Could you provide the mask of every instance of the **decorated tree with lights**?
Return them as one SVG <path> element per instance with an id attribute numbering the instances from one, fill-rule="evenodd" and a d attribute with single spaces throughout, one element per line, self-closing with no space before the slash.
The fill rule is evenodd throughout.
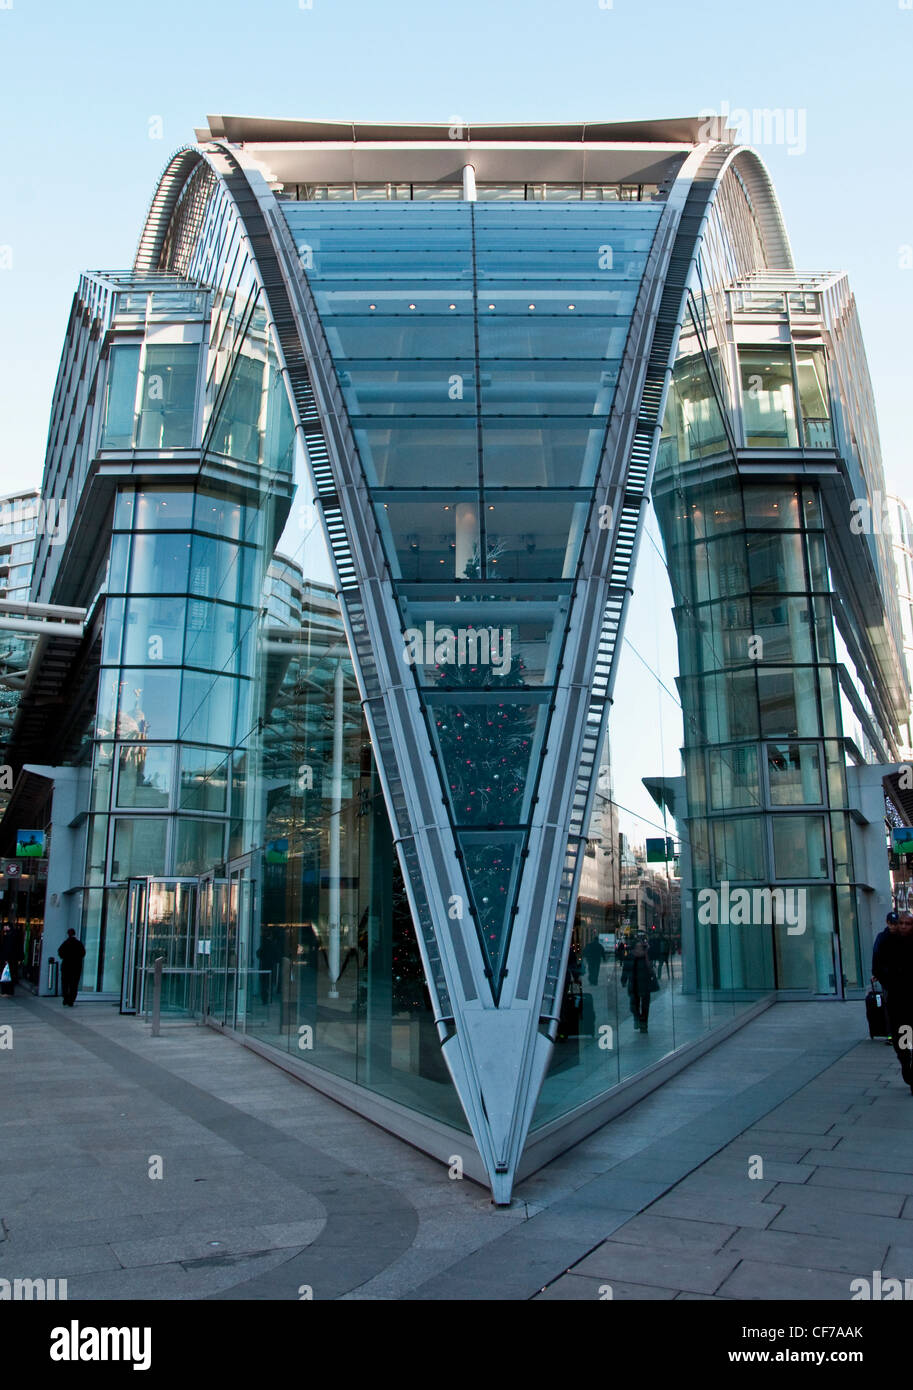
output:
<path id="1" fill-rule="evenodd" d="M 444 777 L 457 825 L 476 830 L 496 830 L 515 826 L 522 820 L 532 738 L 530 717 L 538 707 L 512 700 L 510 692 L 527 686 L 524 661 L 515 658 L 509 671 L 501 675 L 490 665 L 436 665 L 433 680 L 439 689 L 447 692 L 447 702 L 432 706 Z M 466 868 L 485 951 L 493 969 L 500 956 L 515 856 L 515 845 L 494 838 L 486 844 L 464 835 L 461 839 Z M 460 691 L 490 693 L 492 699 L 460 701 Z"/>

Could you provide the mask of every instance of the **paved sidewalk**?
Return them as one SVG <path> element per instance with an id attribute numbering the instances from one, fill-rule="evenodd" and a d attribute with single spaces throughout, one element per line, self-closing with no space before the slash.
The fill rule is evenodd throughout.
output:
<path id="1" fill-rule="evenodd" d="M 866 1039 L 862 1004 L 782 1004 L 769 1010 L 596 1134 L 520 1185 L 510 1210 L 495 1209 L 480 1186 L 449 1180 L 447 1168 L 322 1096 L 230 1039 L 193 1023 L 165 1024 L 158 1040 L 141 1020 L 122 1018 L 112 1006 L 84 1003 L 64 1012 L 57 1001 L 19 997 L 0 1006 L 0 1024 L 13 1023 L 14 1049 L 0 1052 L 4 1134 L 0 1183 L 0 1278 L 67 1278 L 69 1299 L 297 1299 L 309 1287 L 315 1299 L 571 1299 L 616 1298 L 848 1298 L 851 1278 L 913 1273 L 913 1181 L 908 1153 L 913 1104 L 888 1047 Z"/>
<path id="2" fill-rule="evenodd" d="M 913 1095 L 903 1082 L 892 1050 L 867 1040 L 759 1120 L 612 1235 L 538 1296 L 544 1299 L 707 1299 L 848 1300 L 854 1278 L 913 1277 Z"/>

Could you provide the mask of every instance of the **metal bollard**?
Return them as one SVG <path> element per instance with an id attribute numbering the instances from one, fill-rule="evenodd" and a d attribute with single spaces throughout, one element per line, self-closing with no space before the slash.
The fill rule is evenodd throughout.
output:
<path id="1" fill-rule="evenodd" d="M 164 957 L 159 957 L 154 961 L 153 972 L 153 992 L 152 1025 L 151 1036 L 156 1037 L 160 1036 L 161 991 L 162 987 L 162 972 Z"/>

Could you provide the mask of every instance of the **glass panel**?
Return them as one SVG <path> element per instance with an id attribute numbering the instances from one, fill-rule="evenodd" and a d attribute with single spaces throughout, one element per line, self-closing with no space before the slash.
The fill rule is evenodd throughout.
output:
<path id="1" fill-rule="evenodd" d="M 209 439 L 209 445 L 214 451 L 236 459 L 256 464 L 259 460 L 260 440 L 259 426 L 263 401 L 264 377 L 264 362 L 241 354 L 236 362 L 226 396 Z"/>
<path id="2" fill-rule="evenodd" d="M 766 598 L 756 594 L 751 601 L 755 635 L 760 637 L 762 645 L 758 654 L 761 659 L 768 661 L 791 661 L 812 663 L 817 659 L 811 620 L 813 609 L 813 600 L 803 597 L 788 597 Z"/>
<path id="3" fill-rule="evenodd" d="M 177 735 L 177 713 L 180 689 L 180 670 L 171 669 L 133 668 L 120 671 L 120 692 L 117 737 L 125 741 L 153 739 L 160 740 L 174 739 Z"/>
<path id="4" fill-rule="evenodd" d="M 378 522 L 385 539 L 396 577 L 408 582 L 440 582 L 477 576 L 479 557 L 479 510 L 478 495 L 469 493 L 463 501 L 453 494 L 435 501 L 414 499 L 399 501 L 394 493 L 380 494 L 389 499 L 376 503 Z"/>
<path id="5" fill-rule="evenodd" d="M 229 673 L 238 671 L 240 664 L 243 668 L 242 654 L 247 645 L 242 639 L 255 624 L 255 615 L 250 612 L 227 604 L 209 603 L 199 599 L 194 599 L 187 602 L 187 626 L 184 657 L 185 664 Z"/>
<path id="6" fill-rule="evenodd" d="M 181 750 L 180 803 L 182 809 L 224 812 L 226 805 L 228 762 L 222 754 L 208 749 L 183 746 Z"/>
<path id="7" fill-rule="evenodd" d="M 682 332 L 685 336 L 680 349 L 682 354 L 676 363 L 664 420 L 661 460 L 664 466 L 670 466 L 673 461 L 684 462 L 728 450 L 729 443 L 723 418 L 705 359 L 697 346 L 697 338 L 695 332 L 687 333 L 690 324 L 687 320 Z"/>
<path id="8" fill-rule="evenodd" d="M 236 545 L 230 541 L 195 535 L 193 539 L 189 584 L 190 593 L 199 597 L 255 605 L 258 597 L 257 571 L 259 562 L 256 552 L 248 547 Z"/>
<path id="9" fill-rule="evenodd" d="M 771 348 L 739 348 L 741 375 L 743 416 L 747 447 L 798 448 L 798 439 L 790 349 Z"/>
<path id="10" fill-rule="evenodd" d="M 107 588 L 109 594 L 117 594 L 126 592 L 129 558 L 130 536 L 120 533 L 114 533 L 112 537 L 110 550 Z"/>
<path id="11" fill-rule="evenodd" d="M 202 873 L 221 861 L 224 856 L 224 821 L 198 820 L 180 817 L 176 822 L 175 874 L 188 876 Z"/>
<path id="12" fill-rule="evenodd" d="M 161 345 L 147 344 L 146 349 L 142 401 L 136 447 L 147 449 L 186 447 L 193 444 L 199 346 L 195 344 Z"/>
<path id="13" fill-rule="evenodd" d="M 181 711 L 181 738 L 226 746 L 234 743 L 236 689 L 238 682 L 232 678 L 185 671 Z"/>
<path id="14" fill-rule="evenodd" d="M 114 526 L 123 529 L 162 531 L 166 529 L 190 529 L 192 521 L 193 493 L 185 491 L 164 491 L 152 492 L 143 490 L 119 492 L 116 503 Z"/>
<path id="15" fill-rule="evenodd" d="M 133 536 L 130 581 L 130 592 L 134 594 L 150 593 L 155 594 L 167 589 L 177 593 L 186 592 L 188 567 L 191 544 L 190 535 L 165 532 L 161 534 L 141 534 Z"/>
<path id="16" fill-rule="evenodd" d="M 711 749 L 708 753 L 712 806 L 715 810 L 760 805 L 757 749 L 753 746 L 737 746 L 721 749 Z"/>
<path id="17" fill-rule="evenodd" d="M 141 598 L 128 601 L 125 629 L 123 661 L 132 664 L 159 662 L 169 665 L 180 665 L 184 632 L 185 599 L 180 598 Z"/>
<path id="18" fill-rule="evenodd" d="M 841 951 L 844 985 L 846 989 L 862 989 L 868 982 L 868 971 L 864 967 L 861 958 L 855 896 L 854 890 L 850 887 L 842 887 L 838 885 L 835 891 L 837 920 Z"/>
<path id="19" fill-rule="evenodd" d="M 719 881 L 725 880 L 733 882 L 757 880 L 766 878 L 766 857 L 764 852 L 763 835 L 764 820 L 760 817 L 739 816 L 728 820 L 713 820 L 712 825 L 714 853 L 714 866 L 713 877 Z"/>
<path id="20" fill-rule="evenodd" d="M 123 635 L 125 604 L 124 599 L 114 598 L 106 600 L 104 610 L 104 632 L 102 648 L 102 661 L 106 664 L 114 665 L 119 664 Z"/>
<path id="21" fill-rule="evenodd" d="M 100 967 L 100 991 L 119 994 L 122 982 L 125 926 L 127 905 L 127 888 L 109 888 L 104 891 L 104 920 Z"/>
<path id="22" fill-rule="evenodd" d="M 814 667 L 796 667 L 792 669 L 765 669 L 757 671 L 760 703 L 761 734 L 814 737 L 820 735 L 815 675 Z"/>
<path id="23" fill-rule="evenodd" d="M 111 869 L 112 878 L 124 880 L 130 877 L 160 874 L 166 871 L 165 856 L 167 827 L 168 823 L 166 818 L 148 816 L 134 819 L 116 818 L 114 824 L 114 842 Z"/>
<path id="24" fill-rule="evenodd" d="M 744 486 L 743 497 L 746 526 L 753 529 L 769 528 L 773 529 L 800 528 L 798 490 L 788 487 L 766 486 Z"/>
<path id="25" fill-rule="evenodd" d="M 103 448 L 131 448 L 133 443 L 134 420 L 139 368 L 140 345 L 123 345 L 112 348 L 109 361 L 102 443 Z"/>
<path id="26" fill-rule="evenodd" d="M 173 748 L 136 744 L 120 749 L 118 762 L 117 805 L 123 807 L 145 807 L 167 809 L 170 797 L 173 763 Z"/>
<path id="27" fill-rule="evenodd" d="M 458 703 L 454 696 L 428 695 L 433 728 L 443 766 L 443 777 L 456 824 L 498 827 L 522 824 L 527 818 L 532 787 L 529 771 L 536 766 L 534 757 L 542 737 L 547 707 L 540 703 L 473 691 Z M 447 672 L 450 679 L 462 668 L 456 667 Z"/>
<path id="28" fill-rule="evenodd" d="M 822 794 L 819 747 L 813 744 L 780 744 L 767 745 L 768 770 L 771 802 L 775 805 L 800 804 L 821 804 Z"/>
<path id="29" fill-rule="evenodd" d="M 442 421 L 398 420 L 384 425 L 352 421 L 362 463 L 370 483 L 383 487 L 414 487 L 428 485 L 429 481 L 440 480 L 455 488 L 478 487 L 479 476 L 477 428 L 475 419 Z"/>
<path id="30" fill-rule="evenodd" d="M 110 796 L 113 752 L 113 744 L 97 743 L 95 749 L 91 806 L 91 811 L 102 811 L 108 809 Z"/>
<path id="31" fill-rule="evenodd" d="M 211 532 L 226 538 L 255 541 L 257 537 L 256 528 L 257 511 L 232 498 L 224 498 L 208 493 L 198 493 L 195 500 L 194 525 L 198 531 Z"/>
<path id="32" fill-rule="evenodd" d="M 772 818 L 775 870 L 775 876 L 779 879 L 827 878 L 829 873 L 826 845 L 824 818 L 819 816 L 790 816 L 780 815 Z"/>
<path id="33" fill-rule="evenodd" d="M 803 550 L 803 536 L 798 532 L 772 533 L 767 534 L 755 533 L 748 537 L 749 570 L 752 592 L 761 594 L 773 592 L 805 592 L 807 588 Z"/>
<path id="34" fill-rule="evenodd" d="M 523 834 L 499 835 L 487 831 L 481 835 L 463 831 L 458 837 L 474 907 L 477 914 L 476 922 L 486 962 L 495 980 L 499 977 L 509 941 L 513 902 L 523 840 Z"/>
<path id="35" fill-rule="evenodd" d="M 527 422 L 488 421 L 482 431 L 483 474 L 486 486 L 531 487 L 587 487 L 593 483 L 600 462 L 605 435 L 605 422 L 600 420 L 594 422 L 553 419 Z"/>
<path id="36" fill-rule="evenodd" d="M 790 918 L 804 917 L 804 931 L 791 933 L 787 922 L 774 928 L 777 963 L 777 986 L 782 989 L 799 989 L 814 993 L 833 994 L 836 986 L 834 966 L 834 906 L 832 890 L 828 888 L 785 889 Z"/>
<path id="37" fill-rule="evenodd" d="M 830 420 L 825 351 L 824 347 L 810 348 L 796 346 L 797 375 L 806 447 L 812 448 L 819 447 L 832 448 L 835 444 Z"/>

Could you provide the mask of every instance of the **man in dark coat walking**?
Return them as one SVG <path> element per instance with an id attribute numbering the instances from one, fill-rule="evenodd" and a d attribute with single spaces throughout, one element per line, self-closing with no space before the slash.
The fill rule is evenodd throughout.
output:
<path id="1" fill-rule="evenodd" d="M 86 952 L 85 947 L 78 939 L 74 929 L 69 928 L 66 939 L 59 948 L 57 953 L 61 961 L 61 984 L 64 1006 L 73 1006 L 76 1000 L 83 963 Z"/>
<path id="2" fill-rule="evenodd" d="M 904 912 L 899 914 L 895 930 L 891 930 L 892 924 L 889 920 L 887 929 L 879 935 L 873 955 L 873 973 L 885 991 L 885 1007 L 893 1045 L 900 1064 L 903 1078 L 913 1092 L 913 915 Z"/>

